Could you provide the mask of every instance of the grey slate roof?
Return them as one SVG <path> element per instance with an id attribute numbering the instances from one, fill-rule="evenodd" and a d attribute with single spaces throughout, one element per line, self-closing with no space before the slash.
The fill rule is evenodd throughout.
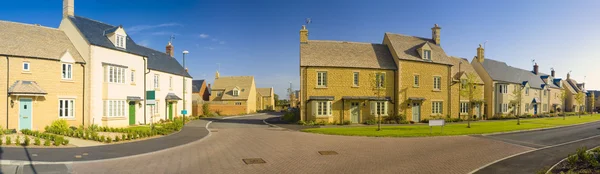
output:
<path id="1" fill-rule="evenodd" d="M 70 16 L 69 18 L 82 34 L 88 42 L 92 45 L 98 46 L 121 51 L 127 52 L 129 53 L 148 57 L 148 69 L 179 75 L 193 78 L 184 69 L 177 60 L 162 52 L 158 51 L 136 44 L 131 37 L 127 36 L 126 41 L 126 49 L 119 48 L 113 45 L 113 44 L 105 35 L 106 31 L 113 30 L 118 27 L 90 19 L 78 16 Z"/>
<path id="2" fill-rule="evenodd" d="M 34 81 L 24 81 L 18 80 L 13 85 L 12 84 L 8 90 L 8 93 L 11 94 L 41 94 L 43 95 L 48 94 Z"/>
<path id="3" fill-rule="evenodd" d="M 494 81 L 499 81 L 511 83 L 524 84 L 524 82 L 528 82 L 531 88 L 541 89 L 547 84 L 542 80 L 541 76 L 546 74 L 539 73 L 537 75 L 530 71 L 522 69 L 509 66 L 504 62 L 499 61 L 491 59 L 486 59 L 482 64 L 484 68 L 488 73 Z M 548 84 L 556 86 L 555 84 L 550 83 Z"/>
<path id="4" fill-rule="evenodd" d="M 201 80 L 193 80 L 192 83 L 192 91 L 193 93 L 197 93 L 200 92 L 201 87 L 205 80 L 203 79 Z"/>
<path id="5" fill-rule="evenodd" d="M 596 90 L 587 90 L 587 94 L 588 96 L 592 94 L 590 93 L 594 93 L 594 97 L 596 98 L 600 97 L 600 91 Z"/>
<path id="6" fill-rule="evenodd" d="M 573 79 L 570 78 L 565 81 L 573 88 L 575 92 L 582 92 L 584 90 L 581 85 L 582 84 L 578 84 L 577 81 L 576 81 Z"/>

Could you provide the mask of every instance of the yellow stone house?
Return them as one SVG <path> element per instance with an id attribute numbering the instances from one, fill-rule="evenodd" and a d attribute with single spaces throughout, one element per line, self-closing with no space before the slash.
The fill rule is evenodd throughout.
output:
<path id="1" fill-rule="evenodd" d="M 256 101 L 257 107 L 256 106 L 257 111 L 264 110 L 273 110 L 275 106 L 274 93 L 274 92 L 273 88 L 257 88 L 257 97 Z"/>
<path id="2" fill-rule="evenodd" d="M 338 122 L 350 121 L 354 123 L 361 123 L 380 115 L 385 117 L 394 113 L 394 87 L 397 68 L 387 46 L 382 44 L 349 42 L 340 41 L 308 40 L 308 31 L 304 26 L 300 32 L 300 72 L 301 84 L 300 104 L 301 120 L 324 122 Z"/>
<path id="3" fill-rule="evenodd" d="M 452 76 L 450 91 L 451 95 L 450 97 L 451 105 L 450 109 L 452 118 L 456 118 L 459 114 L 461 119 L 466 119 L 470 112 L 471 114 L 471 119 L 483 119 L 483 108 L 485 103 L 484 98 L 484 85 L 483 81 L 472 66 L 467 59 L 463 58 L 456 57 L 450 56 L 450 60 L 453 65 L 452 68 Z M 475 83 L 473 86 L 473 93 L 465 92 L 469 90 L 466 87 L 469 80 Z M 461 95 L 461 90 L 468 94 Z M 471 100 L 469 100 L 469 95 L 473 95 Z"/>
<path id="4" fill-rule="evenodd" d="M 0 59 L 0 99 L 0 124 L 3 128 L 20 130 L 24 129 L 43 130 L 46 125 L 50 125 L 54 120 L 63 119 L 73 126 L 81 125 L 89 119 L 84 109 L 85 98 L 84 93 L 85 70 L 86 66 L 85 61 L 72 44 L 64 32 L 60 30 L 37 25 L 0 21 Z"/>
<path id="5" fill-rule="evenodd" d="M 223 76 L 222 78 L 217 70 L 216 74 L 215 79 L 211 88 L 210 105 L 211 111 L 215 112 L 219 112 L 223 115 L 232 115 L 252 113 L 256 112 L 257 106 L 256 102 L 257 94 L 257 90 L 255 86 L 254 76 Z"/>

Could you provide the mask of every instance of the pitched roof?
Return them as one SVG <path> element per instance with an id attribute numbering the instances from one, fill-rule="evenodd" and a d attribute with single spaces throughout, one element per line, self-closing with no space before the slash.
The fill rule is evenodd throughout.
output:
<path id="1" fill-rule="evenodd" d="M 12 84 L 8 90 L 8 93 L 11 94 L 48 94 L 34 81 L 24 81 L 18 80 L 13 85 Z"/>
<path id="2" fill-rule="evenodd" d="M 398 57 L 398 58 L 402 60 L 406 60 L 436 63 L 450 65 L 451 63 L 449 59 L 444 50 L 431 39 L 413 36 L 408 36 L 399 34 L 389 33 L 385 33 L 384 38 L 387 38 L 390 42 L 392 49 Z M 426 44 L 431 48 L 431 60 L 426 60 L 421 58 L 420 54 L 418 53 L 418 49 L 422 47 L 422 46 Z"/>
<path id="3" fill-rule="evenodd" d="M 272 88 L 257 88 L 257 94 L 258 92 L 261 96 L 266 97 L 271 96 L 271 92 Z"/>
<path id="4" fill-rule="evenodd" d="M 68 51 L 76 62 L 83 63 L 85 62 L 64 32 L 60 30 L 53 28 L 20 23 L 4 21 L 0 21 L 0 54 L 28 57 L 41 58 L 55 60 L 60 60 L 64 53 Z"/>
<path id="5" fill-rule="evenodd" d="M 193 93 L 197 93 L 200 92 L 202 85 L 203 84 L 205 80 L 203 79 L 201 80 L 193 80 L 192 83 L 192 91 Z"/>
<path id="6" fill-rule="evenodd" d="M 479 83 L 483 84 L 483 81 L 474 69 L 467 59 L 458 57 L 450 56 L 449 59 L 450 63 L 453 65 L 451 69 L 452 78 L 456 80 L 459 80 L 461 76 L 465 73 L 474 74 L 476 78 L 476 82 Z M 460 73 L 459 71 L 460 68 Z"/>
<path id="7" fill-rule="evenodd" d="M 565 81 L 569 84 L 569 86 L 576 92 L 581 92 L 585 89 L 581 88 L 583 87 L 582 84 L 578 84 L 576 80 L 570 78 Z"/>
<path id="8" fill-rule="evenodd" d="M 300 65 L 305 66 L 341 67 L 364 68 L 387 69 L 398 69 L 386 45 L 381 44 L 335 41 L 310 40 L 306 43 L 300 44 Z"/>
<path id="9" fill-rule="evenodd" d="M 484 68 L 490 76 L 494 81 L 500 81 L 512 83 L 516 83 L 521 84 L 525 82 L 528 82 L 532 88 L 542 89 L 545 83 L 540 76 L 545 74 L 539 73 L 537 75 L 530 71 L 522 69 L 509 66 L 504 62 L 499 61 L 487 58 L 482 64 Z M 553 83 L 548 83 L 551 84 Z"/>
<path id="10" fill-rule="evenodd" d="M 182 76 L 191 77 L 179 63 L 176 59 L 171 57 L 165 53 L 136 44 L 131 37 L 127 36 L 126 41 L 126 49 L 116 47 L 105 35 L 107 30 L 108 31 L 114 30 L 117 26 L 115 26 L 79 16 L 70 16 L 69 18 L 82 34 L 89 43 L 93 45 L 126 52 L 142 56 L 148 57 L 148 69 L 169 73 Z"/>
<path id="11" fill-rule="evenodd" d="M 253 88 L 254 82 L 254 76 L 223 76 L 216 79 L 213 83 L 212 90 L 225 90 L 221 99 L 226 100 L 244 100 L 248 99 L 250 92 L 251 88 Z M 237 87 L 240 91 L 238 96 L 233 96 L 233 89 Z"/>

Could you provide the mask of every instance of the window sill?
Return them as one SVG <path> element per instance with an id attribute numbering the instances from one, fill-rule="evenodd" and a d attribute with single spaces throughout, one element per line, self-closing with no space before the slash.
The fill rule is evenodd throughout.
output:
<path id="1" fill-rule="evenodd" d="M 318 89 L 327 89 L 327 87 L 325 86 L 318 86 L 314 88 Z"/>
<path id="2" fill-rule="evenodd" d="M 123 116 L 115 117 L 109 117 L 105 116 L 100 120 L 105 121 L 120 120 L 126 120 L 127 118 Z"/>
<path id="3" fill-rule="evenodd" d="M 59 116 L 59 119 L 63 120 L 72 121 L 77 119 L 73 117 L 71 118 L 60 118 Z"/>
<path id="4" fill-rule="evenodd" d="M 321 116 L 317 115 L 316 118 L 329 118 L 333 116 L 321 115 L 323 116 Z"/>
<path id="5" fill-rule="evenodd" d="M 434 89 L 431 91 L 436 92 L 441 92 L 441 89 Z"/>
<path id="6" fill-rule="evenodd" d="M 22 74 L 32 74 L 32 72 L 28 71 L 22 71 Z"/>
<path id="7" fill-rule="evenodd" d="M 169 88 L 169 91 L 173 91 L 173 88 Z"/>
<path id="8" fill-rule="evenodd" d="M 75 81 L 67 79 L 63 79 L 59 82 L 64 83 L 75 83 Z"/>
<path id="9" fill-rule="evenodd" d="M 361 86 L 352 86 L 352 88 L 359 88 Z"/>
<path id="10" fill-rule="evenodd" d="M 419 88 L 419 86 L 413 86 L 413 88 Z"/>
<path id="11" fill-rule="evenodd" d="M 129 84 L 135 86 L 137 84 L 135 83 L 131 83 Z"/>
<path id="12" fill-rule="evenodd" d="M 156 88 L 153 90 L 157 91 L 160 91 L 160 88 Z"/>
<path id="13" fill-rule="evenodd" d="M 439 113 L 434 113 L 436 114 L 432 114 L 429 116 L 441 116 L 443 114 Z"/>

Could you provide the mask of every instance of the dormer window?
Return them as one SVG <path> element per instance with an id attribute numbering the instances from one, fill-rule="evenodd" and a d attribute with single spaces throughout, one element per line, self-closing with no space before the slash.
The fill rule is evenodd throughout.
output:
<path id="1" fill-rule="evenodd" d="M 115 37 L 116 41 L 116 47 L 123 48 L 125 48 L 126 40 L 125 41 L 125 36 L 117 34 L 115 35 L 116 39 Z"/>
<path id="2" fill-rule="evenodd" d="M 431 50 L 423 50 L 423 59 L 430 60 L 431 60 Z"/>
<path id="3" fill-rule="evenodd" d="M 233 92 L 233 96 L 239 96 L 239 90 L 238 89 L 234 89 Z"/>

